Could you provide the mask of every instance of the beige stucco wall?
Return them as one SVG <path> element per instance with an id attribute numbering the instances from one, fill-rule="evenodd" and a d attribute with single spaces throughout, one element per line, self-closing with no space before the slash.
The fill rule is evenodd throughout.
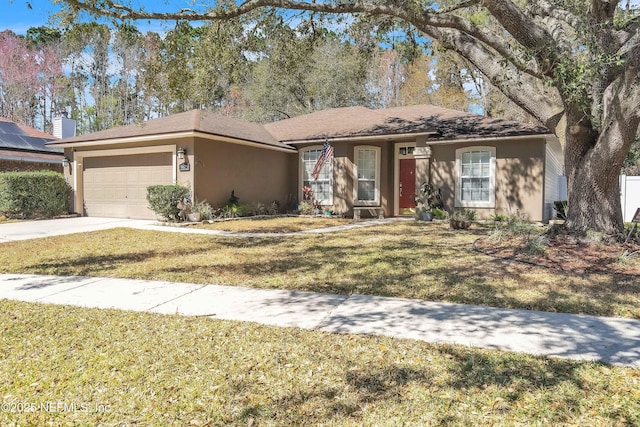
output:
<path id="1" fill-rule="evenodd" d="M 330 143 L 334 147 L 333 174 L 333 210 L 337 213 L 349 216 L 353 214 L 354 200 L 354 185 L 355 179 L 354 170 L 355 148 L 361 146 L 380 147 L 380 204 L 384 210 L 384 216 L 393 216 L 393 179 L 393 144 L 387 141 L 379 142 L 336 142 Z M 296 176 L 295 181 L 297 186 L 301 187 L 301 162 L 299 152 L 296 156 Z M 310 146 L 321 146 L 321 144 L 304 144 L 296 147 L 301 151 Z M 301 191 L 298 187 L 297 193 L 298 201 L 302 196 Z M 365 212 L 362 217 L 369 215 Z"/>
<path id="2" fill-rule="evenodd" d="M 82 159 L 89 155 L 93 157 L 102 155 L 121 156 L 122 165 L 127 165 L 127 158 L 133 151 L 137 154 L 146 152 L 153 153 L 160 146 L 164 147 L 171 146 L 175 153 L 182 146 L 186 151 L 185 160 L 175 160 L 176 184 L 191 186 L 198 200 L 206 200 L 215 207 L 219 207 L 227 203 L 232 189 L 243 203 L 261 202 L 266 204 L 278 199 L 282 208 L 286 208 L 288 194 L 295 196 L 297 179 L 295 173 L 297 154 L 200 138 L 184 137 L 182 138 L 170 138 L 154 141 L 96 145 L 65 149 L 65 156 L 72 161 L 77 160 L 75 170 L 73 164 L 64 171 L 70 186 L 77 186 L 72 209 L 77 211 L 76 206 L 82 206 L 83 185 L 82 178 Z M 179 165 L 186 161 L 189 165 L 189 171 L 181 171 Z"/>
<path id="3" fill-rule="evenodd" d="M 220 207 L 227 203 L 233 189 L 241 203 L 253 204 L 257 202 L 269 204 L 275 200 L 280 202 L 281 208 L 285 208 L 289 194 L 295 194 L 295 182 L 298 180 L 293 177 L 293 163 L 297 157 L 297 153 L 293 152 L 289 153 L 274 150 L 205 139 L 196 139 L 193 155 L 190 159 L 194 176 L 193 188 L 196 196 L 199 200 L 207 200 L 213 207 Z M 179 178 L 182 173 L 178 172 Z"/>
<path id="4" fill-rule="evenodd" d="M 432 144 L 431 173 L 432 183 L 442 189 L 443 199 L 448 211 L 452 212 L 455 207 L 455 198 L 454 187 L 456 180 L 455 162 L 456 158 L 456 149 L 475 146 L 496 147 L 496 169 L 495 208 L 475 208 L 480 219 L 485 219 L 496 213 L 505 214 L 514 214 L 519 213 L 530 220 L 539 221 L 543 219 L 544 154 L 545 144 L 542 138 L 495 142 L 466 143 L 446 145 Z"/>
<path id="5" fill-rule="evenodd" d="M 131 153 L 154 152 L 160 146 L 174 150 L 182 147 L 186 149 L 190 170 L 184 172 L 179 170 L 180 159 L 175 161 L 177 183 L 191 186 L 199 200 L 206 200 L 215 207 L 225 205 L 233 189 L 243 203 L 270 203 L 277 199 L 284 210 L 290 200 L 301 200 L 300 163 L 299 153 L 278 151 L 263 147 L 238 144 L 203 138 L 186 137 L 134 143 L 79 147 L 65 150 L 65 156 L 73 161 L 87 155 L 94 156 L 104 154 L 125 156 Z M 455 202 L 455 156 L 457 148 L 477 146 L 496 146 L 496 209 L 476 209 L 482 219 L 496 213 L 514 213 L 519 212 L 531 220 L 543 220 L 544 154 L 545 146 L 543 138 L 519 139 L 511 141 L 446 144 L 431 144 L 430 158 L 416 159 L 416 185 L 428 181 L 429 175 L 434 185 L 441 188 L 447 210 L 453 211 Z M 393 216 L 395 207 L 395 161 L 394 152 L 396 145 L 390 141 L 332 142 L 334 149 L 333 210 L 351 216 L 354 202 L 354 151 L 356 146 L 374 146 L 380 148 L 380 203 L 386 216 Z M 65 175 L 71 185 L 76 185 L 75 205 L 82 206 L 82 163 L 76 161 L 77 177 L 73 165 L 65 169 Z M 418 141 L 417 147 L 426 146 L 423 141 Z M 301 145 L 299 151 L 310 145 Z"/>

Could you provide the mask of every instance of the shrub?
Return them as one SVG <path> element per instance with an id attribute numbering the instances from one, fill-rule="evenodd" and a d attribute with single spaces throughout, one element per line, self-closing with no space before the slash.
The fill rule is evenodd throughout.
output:
<path id="1" fill-rule="evenodd" d="M 544 255 L 547 253 L 547 249 L 549 244 L 549 241 L 547 237 L 543 235 L 540 235 L 528 240 L 524 248 L 525 252 L 531 255 Z"/>
<path id="2" fill-rule="evenodd" d="M 178 208 L 178 203 L 190 203 L 191 197 L 191 192 L 188 186 L 176 185 L 154 185 L 147 188 L 147 200 L 149 203 L 149 208 L 155 213 L 166 220 L 171 221 L 179 221 L 180 208 Z"/>
<path id="3" fill-rule="evenodd" d="M 313 205 L 306 201 L 302 201 L 298 206 L 298 210 L 299 214 L 304 215 L 309 215 L 313 213 Z"/>
<path id="4" fill-rule="evenodd" d="M 510 220 L 510 219 L 509 215 L 503 214 L 496 214 L 494 215 L 493 215 L 488 219 L 492 222 L 505 222 Z"/>
<path id="5" fill-rule="evenodd" d="M 192 208 L 192 212 L 199 213 L 201 217 L 201 220 L 213 220 L 215 216 L 214 210 L 210 204 L 204 200 L 195 202 Z"/>
<path id="6" fill-rule="evenodd" d="M 254 216 L 262 215 L 266 215 L 267 213 L 267 206 L 264 204 L 259 202 L 255 202 L 251 207 L 251 214 Z"/>
<path id="7" fill-rule="evenodd" d="M 434 208 L 432 213 L 433 213 L 434 218 L 438 220 L 444 220 L 448 218 L 448 213 L 446 210 L 439 208 Z"/>
<path id="8" fill-rule="evenodd" d="M 255 215 L 254 211 L 254 207 L 248 204 L 244 203 L 234 203 L 236 204 L 230 202 L 223 206 L 220 211 L 220 216 L 223 218 L 230 218 L 247 217 Z"/>
<path id="9" fill-rule="evenodd" d="M 629 249 L 625 249 L 622 253 L 617 256 L 616 261 L 616 262 L 620 264 L 625 265 L 630 264 L 633 259 L 640 258 L 640 251 L 630 251 Z"/>
<path id="10" fill-rule="evenodd" d="M 455 211 L 451 217 L 451 219 L 459 221 L 475 221 L 477 217 L 477 213 L 476 211 L 472 209 L 465 208 L 463 209 L 459 209 Z"/>
<path id="11" fill-rule="evenodd" d="M 8 217 L 23 218 L 50 218 L 68 212 L 68 204 L 69 188 L 62 174 L 57 172 L 49 171 L 41 171 L 39 172 L 12 172 L 0 174 L 0 213 Z"/>
<path id="12" fill-rule="evenodd" d="M 514 214 L 500 220 L 493 219 L 493 226 L 492 237 L 499 240 L 499 239 L 513 237 L 523 237 L 526 241 L 530 240 L 531 236 L 536 236 L 540 234 L 540 228 L 531 223 L 518 214 Z"/>
<path id="13" fill-rule="evenodd" d="M 441 190 L 429 183 L 423 183 L 420 187 L 418 193 L 413 196 L 417 206 L 417 211 L 429 212 L 435 209 L 443 209 L 444 205 L 442 199 Z"/>

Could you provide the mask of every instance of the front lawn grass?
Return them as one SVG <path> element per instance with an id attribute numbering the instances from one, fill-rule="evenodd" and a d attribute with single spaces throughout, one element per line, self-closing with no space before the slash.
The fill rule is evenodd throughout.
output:
<path id="1" fill-rule="evenodd" d="M 640 278 L 636 275 L 611 272 L 585 273 L 563 272 L 492 257 L 473 251 L 472 244 L 479 236 L 486 236 L 487 229 L 453 231 L 445 224 L 425 224 L 417 222 L 402 222 L 326 234 L 283 237 L 223 237 L 126 229 L 121 229 L 0 244 L 0 273 L 21 273 L 115 277 L 312 291 L 346 294 L 366 294 L 547 311 L 640 318 Z"/>
<path id="2" fill-rule="evenodd" d="M 234 220 L 220 221 L 212 223 L 205 223 L 193 226 L 197 228 L 219 230 L 236 232 L 259 233 L 289 233 L 350 224 L 354 222 L 354 220 L 343 218 L 317 217 L 276 217 L 274 218 L 246 218 Z"/>
<path id="3" fill-rule="evenodd" d="M 91 425 L 190 426 L 411 425 L 589 425 L 640 425 L 640 371 L 592 363 L 561 360 L 380 337 L 341 335 L 210 319 L 37 304 L 0 300 L 0 425 Z"/>

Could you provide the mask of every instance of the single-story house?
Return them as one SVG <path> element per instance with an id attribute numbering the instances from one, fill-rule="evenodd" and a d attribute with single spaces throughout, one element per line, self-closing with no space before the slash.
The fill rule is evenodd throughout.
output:
<path id="1" fill-rule="evenodd" d="M 150 184 L 190 184 L 196 198 L 220 207 L 227 202 L 232 192 L 246 203 L 302 200 L 304 185 L 313 188 L 316 198 L 337 213 L 352 215 L 356 209 L 366 215 L 398 216 L 411 214 L 415 205 L 412 197 L 421 183 L 430 182 L 441 189 L 448 211 L 466 207 L 475 209 L 481 219 L 497 213 L 519 213 L 535 221 L 550 219 L 552 212 L 552 202 L 558 198 L 559 179 L 562 174 L 563 154 L 559 141 L 545 128 L 426 105 L 375 110 L 361 107 L 336 108 L 263 125 L 252 123 L 199 110 L 190 111 L 141 123 L 48 143 L 53 147 L 63 148 L 69 165 L 65 172 L 74 191 L 74 209 L 86 215 L 140 218 L 156 218 L 146 205 L 146 189 Z M 335 149 L 333 159 L 326 162 L 316 181 L 311 174 L 325 140 Z"/>
<path id="2" fill-rule="evenodd" d="M 55 136 L 42 132 L 28 126 L 16 123 L 5 118 L 0 118 L 0 172 L 19 171 L 28 171 L 51 170 L 58 172 L 62 172 L 63 168 L 62 163 L 64 155 L 61 148 L 46 145 L 46 143 L 57 139 Z"/>

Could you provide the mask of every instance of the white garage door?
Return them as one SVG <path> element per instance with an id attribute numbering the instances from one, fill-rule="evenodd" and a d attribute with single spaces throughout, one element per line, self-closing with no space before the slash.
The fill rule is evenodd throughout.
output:
<path id="1" fill-rule="evenodd" d="M 83 177 L 85 214 L 89 216 L 100 217 L 155 219 L 156 215 L 149 209 L 146 198 L 148 186 L 161 184 L 165 185 L 173 183 L 172 156 L 169 152 L 134 155 L 99 157 L 86 157 L 83 162 Z"/>

